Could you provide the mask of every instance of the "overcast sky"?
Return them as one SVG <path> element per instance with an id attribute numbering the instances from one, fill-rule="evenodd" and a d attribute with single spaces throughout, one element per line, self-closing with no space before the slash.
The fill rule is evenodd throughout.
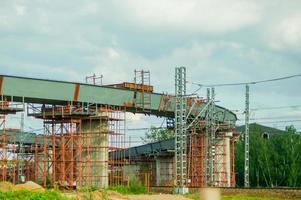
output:
<path id="1" fill-rule="evenodd" d="M 134 0 L 122 1 L 62 0 L 0 0 L 0 73 L 3 74 L 83 82 L 85 76 L 95 73 L 104 75 L 104 84 L 133 80 L 134 69 L 149 69 L 151 73 L 151 80 L 157 92 L 174 92 L 174 67 L 179 66 L 187 66 L 187 81 L 201 83 L 227 83 L 267 79 L 301 73 L 301 0 L 295 0 L 226 0 L 154 0 L 150 1 Z M 251 86 L 251 108 L 301 105 L 301 78 L 283 81 Z M 263 122 L 269 121 L 266 125 L 282 128 L 286 125 L 293 124 L 300 130 L 301 122 L 275 122 L 287 120 L 301 120 L 301 107 L 293 107 L 284 109 L 252 111 L 252 118 L 276 118 L 257 120 Z M 216 88 L 219 104 L 233 110 L 242 110 L 244 106 L 244 87 L 239 86 L 230 88 Z M 144 117 L 130 116 L 131 120 L 142 126 L 150 124 Z M 189 92 L 196 90 L 196 86 L 188 84 Z M 205 89 L 200 89 L 200 95 L 204 95 Z M 148 121 L 157 121 L 153 119 Z"/>

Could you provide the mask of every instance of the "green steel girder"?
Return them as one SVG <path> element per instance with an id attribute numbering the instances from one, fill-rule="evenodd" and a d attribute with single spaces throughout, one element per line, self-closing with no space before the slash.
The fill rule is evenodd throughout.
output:
<path id="1" fill-rule="evenodd" d="M 0 92 L 1 98 L 5 98 L 10 101 L 19 102 L 31 103 L 48 104 L 65 105 L 69 102 L 81 102 L 102 105 L 120 106 L 125 107 L 128 112 L 135 112 L 141 108 L 136 108 L 132 102 L 140 100 L 136 99 L 142 96 L 136 93 L 140 92 L 138 91 L 120 88 L 116 88 L 109 86 L 102 86 L 71 82 L 22 77 L 0 75 Z M 144 113 L 164 117 L 174 117 L 175 101 L 174 96 L 170 96 L 163 94 L 155 93 L 151 93 L 151 104 L 150 109 Z M 216 108 L 220 121 L 228 121 L 234 123 L 237 119 L 234 113 L 220 106 L 216 106 Z M 202 107 L 204 104 L 194 110 L 191 114 L 196 114 Z"/>

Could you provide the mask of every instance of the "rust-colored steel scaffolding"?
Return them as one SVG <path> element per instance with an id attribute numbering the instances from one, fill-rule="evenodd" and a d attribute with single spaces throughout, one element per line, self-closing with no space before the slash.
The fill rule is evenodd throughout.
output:
<path id="1" fill-rule="evenodd" d="M 7 115 L 10 114 L 14 114 L 17 112 L 23 110 L 19 108 L 18 109 L 17 105 L 12 105 L 5 99 L 1 95 L 0 108 L 0 132 L 1 130 L 0 139 L 0 180 L 3 181 L 9 181 L 13 183 L 16 183 L 17 179 L 17 153 L 16 134 L 9 134 L 7 129 L 6 126 Z"/>
<path id="2" fill-rule="evenodd" d="M 205 168 L 206 150 L 205 139 L 205 135 L 203 132 L 202 134 L 192 133 L 189 138 L 188 161 L 188 176 L 190 181 L 188 186 L 191 187 L 198 187 L 205 186 L 206 183 L 205 178 Z"/>
<path id="3" fill-rule="evenodd" d="M 125 149 L 129 147 L 130 146 L 128 142 L 126 142 L 125 131 L 125 117 L 126 117 L 124 109 L 117 107 L 116 107 L 111 110 L 109 118 L 113 120 L 109 120 L 108 126 L 109 130 L 109 163 L 108 168 L 109 166 L 109 185 L 112 186 L 118 185 L 122 185 L 126 184 L 123 178 L 124 177 L 123 170 L 123 166 L 128 164 L 129 162 L 125 158 Z"/>
<path id="4" fill-rule="evenodd" d="M 44 135 L 36 137 L 35 144 L 35 181 L 45 186 L 52 186 L 57 185 L 60 187 L 68 189 L 88 187 L 106 187 L 110 184 L 120 184 L 122 180 L 122 172 L 119 168 L 124 164 L 121 156 L 114 158 L 109 161 L 109 151 L 122 156 L 126 147 L 124 143 L 124 131 L 125 111 L 118 107 L 101 106 L 103 107 L 92 106 L 72 105 L 71 103 L 65 106 L 49 106 L 35 107 L 32 105 L 28 114 L 44 120 Z"/>
<path id="5" fill-rule="evenodd" d="M 235 187 L 234 158 L 234 147 L 237 137 L 234 129 L 226 124 L 219 124 L 216 133 L 216 138 L 214 144 L 214 148 L 215 150 L 213 155 L 214 157 L 214 187 Z M 208 158 L 208 144 L 206 141 L 206 133 L 204 123 L 199 123 L 202 125 L 196 130 L 190 131 L 189 139 L 188 144 L 188 174 L 189 182 L 188 187 L 207 187 L 206 178 L 206 161 Z"/>
<path id="6" fill-rule="evenodd" d="M 134 79 L 136 88 L 135 89 L 140 92 L 137 92 L 136 95 L 136 103 L 135 101 L 136 107 L 142 108 L 142 111 L 149 111 L 149 110 L 151 106 L 151 96 L 152 88 L 150 84 L 150 71 L 142 70 L 135 70 L 135 77 Z"/>
<path id="7" fill-rule="evenodd" d="M 15 135 L 9 135 L 7 134 L 5 129 L 2 131 L 4 131 L 0 136 L 0 180 L 3 181 L 9 181 L 13 183 L 16 183 L 16 166 L 17 162 L 16 155 L 16 150 Z"/>

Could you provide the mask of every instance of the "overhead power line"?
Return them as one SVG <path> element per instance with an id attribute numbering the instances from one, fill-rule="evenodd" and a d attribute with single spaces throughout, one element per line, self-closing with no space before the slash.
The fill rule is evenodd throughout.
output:
<path id="1" fill-rule="evenodd" d="M 262 120 L 277 119 L 282 119 L 291 120 L 292 118 L 292 116 L 277 116 L 275 117 L 265 117 L 253 118 L 249 119 L 254 121 L 255 120 Z M 295 117 L 293 120 L 296 119 Z"/>
<path id="2" fill-rule="evenodd" d="M 260 121 L 258 122 L 257 120 L 257 123 L 261 123 L 265 124 L 272 123 L 286 123 L 297 122 L 301 122 L 301 120 L 297 119 L 298 120 L 287 120 L 273 121 Z"/>
<path id="3" fill-rule="evenodd" d="M 263 107 L 251 108 L 251 111 L 266 110 L 271 110 L 284 109 L 288 108 L 292 109 L 301 107 L 301 105 L 292 105 L 290 106 L 284 106 L 270 107 Z"/>
<path id="4" fill-rule="evenodd" d="M 299 77 L 301 77 L 301 74 L 297 74 L 293 75 L 282 77 L 270 79 L 263 80 L 257 81 L 246 82 L 230 83 L 213 84 L 202 84 L 191 82 L 191 84 L 196 85 L 198 85 L 200 87 L 215 87 L 232 86 L 247 85 L 251 85 L 263 83 L 277 81 Z"/>
<path id="5" fill-rule="evenodd" d="M 301 108 L 301 105 L 287 105 L 289 106 L 284 106 L 268 107 L 264 107 L 250 108 L 250 111 L 254 111 L 269 110 L 287 109 L 292 109 Z M 233 110 L 230 111 L 237 113 L 235 114 L 244 114 L 244 110 L 238 109 L 235 109 Z"/>

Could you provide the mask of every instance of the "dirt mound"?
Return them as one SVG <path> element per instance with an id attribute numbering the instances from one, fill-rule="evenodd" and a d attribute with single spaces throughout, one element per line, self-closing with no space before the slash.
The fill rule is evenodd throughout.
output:
<path id="1" fill-rule="evenodd" d="M 14 185 L 12 183 L 8 182 L 0 182 L 0 192 L 5 192 L 12 191 L 14 187 Z"/>
<path id="2" fill-rule="evenodd" d="M 41 186 L 38 184 L 31 181 L 27 181 L 26 183 L 22 184 L 18 184 L 14 186 L 14 189 L 15 191 L 20 190 L 38 191 L 45 191 L 45 189 Z"/>

